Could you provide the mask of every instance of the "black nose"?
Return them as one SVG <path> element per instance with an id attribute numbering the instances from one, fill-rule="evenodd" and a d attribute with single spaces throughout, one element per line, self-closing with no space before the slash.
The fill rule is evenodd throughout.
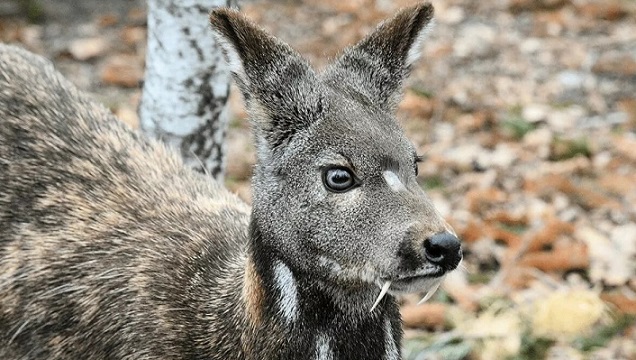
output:
<path id="1" fill-rule="evenodd" d="M 462 258 L 462 253 L 460 241 L 457 237 L 447 232 L 443 232 L 432 236 L 424 241 L 425 256 L 427 260 L 442 267 L 447 270 L 452 270 L 457 267 Z"/>

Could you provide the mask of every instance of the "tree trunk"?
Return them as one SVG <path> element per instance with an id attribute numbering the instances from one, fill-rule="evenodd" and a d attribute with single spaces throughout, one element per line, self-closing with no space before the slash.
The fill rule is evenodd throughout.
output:
<path id="1" fill-rule="evenodd" d="M 218 180 L 222 180 L 224 171 L 224 138 L 229 119 L 228 108 L 228 98 L 231 75 L 223 57 L 221 49 L 217 44 L 210 29 L 208 15 L 212 7 L 225 6 L 236 6 L 237 0 L 148 0 L 148 43 L 145 78 L 140 109 L 140 120 L 142 131 L 149 136 L 160 139 L 179 150 L 187 165 L 199 171 L 208 173 Z"/>

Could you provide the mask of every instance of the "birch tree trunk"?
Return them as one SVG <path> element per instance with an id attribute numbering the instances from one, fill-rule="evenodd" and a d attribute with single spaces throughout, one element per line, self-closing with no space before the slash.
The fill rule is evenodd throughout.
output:
<path id="1" fill-rule="evenodd" d="M 231 75 L 223 57 L 221 49 L 216 43 L 210 29 L 208 15 L 211 8 L 221 6 L 236 6 L 237 0 L 148 0 L 148 41 L 145 76 L 142 98 L 139 112 L 142 131 L 149 136 L 158 138 L 179 150 L 186 164 L 199 171 L 208 173 L 218 180 L 222 180 L 224 172 L 224 139 L 229 119 L 228 108 L 228 98 Z"/>

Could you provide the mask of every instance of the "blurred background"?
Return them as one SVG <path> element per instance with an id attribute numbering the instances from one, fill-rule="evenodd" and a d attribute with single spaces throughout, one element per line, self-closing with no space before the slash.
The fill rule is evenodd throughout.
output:
<path id="1" fill-rule="evenodd" d="M 437 24 L 424 48 L 423 60 L 414 68 L 397 116 L 426 161 L 420 165 L 419 182 L 463 240 L 465 261 L 427 304 L 416 307 L 417 295 L 402 299 L 405 330 L 404 357 L 410 359 L 636 359 L 636 56 L 636 0 L 434 0 Z M 146 44 L 146 9 L 144 0 L 0 0 L 0 42 L 18 43 L 53 60 L 59 70 L 133 127 L 138 127 L 137 107 L 140 99 Z M 414 4 L 415 0 L 277 0 L 238 1 L 246 14 L 269 31 L 291 44 L 319 69 L 342 48 L 360 39 L 378 23 L 401 7 Z M 250 202 L 249 179 L 254 158 L 249 129 L 238 91 L 230 98 L 233 115 L 228 136 L 227 186 Z"/>

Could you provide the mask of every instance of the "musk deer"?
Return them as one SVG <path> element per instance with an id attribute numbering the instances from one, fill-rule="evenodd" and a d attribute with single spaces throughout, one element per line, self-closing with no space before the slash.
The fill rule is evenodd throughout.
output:
<path id="1" fill-rule="evenodd" d="M 421 4 L 399 12 L 318 74 L 289 46 L 261 30 L 232 9 L 213 10 L 210 22 L 231 66 L 249 112 L 257 150 L 257 161 L 253 178 L 253 204 L 251 208 L 209 178 L 187 169 L 171 150 L 134 132 L 70 84 L 46 60 L 15 47 L 0 45 L 0 359 L 400 359 L 401 322 L 395 295 L 435 290 L 444 275 L 456 268 L 462 257 L 460 243 L 416 182 L 418 156 L 393 116 L 404 79 L 416 59 L 434 11 L 430 4 Z"/>

